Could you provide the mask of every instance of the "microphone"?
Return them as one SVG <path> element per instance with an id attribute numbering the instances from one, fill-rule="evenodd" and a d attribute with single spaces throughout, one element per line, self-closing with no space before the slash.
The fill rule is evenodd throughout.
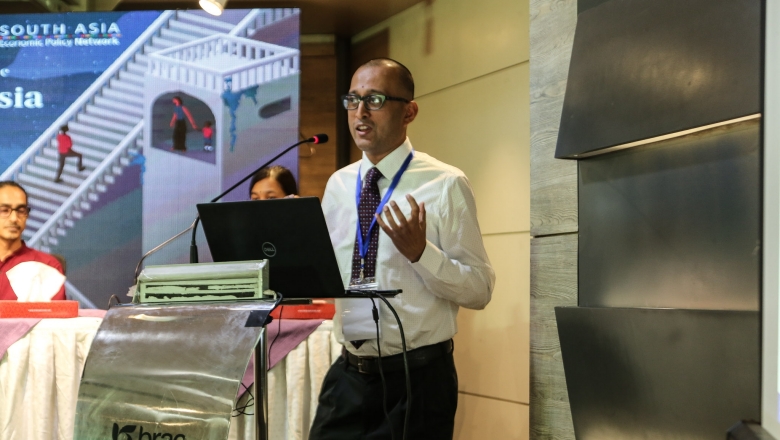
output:
<path id="1" fill-rule="evenodd" d="M 319 144 L 326 143 L 328 142 L 329 138 L 327 134 L 319 134 L 310 138 L 309 141 L 315 144 Z"/>
<path id="2" fill-rule="evenodd" d="M 268 161 L 256 169 L 226 190 L 211 200 L 210 203 L 217 202 L 236 188 L 256 174 L 260 170 L 276 161 L 282 156 L 297 146 L 307 143 L 320 144 L 328 142 L 329 138 L 327 134 L 318 134 L 307 139 L 298 142 L 288 147 Z M 197 227 L 200 219 L 198 214 L 192 226 L 192 233 L 190 249 L 190 263 L 198 263 L 198 253 L 196 241 L 196 237 Z"/>

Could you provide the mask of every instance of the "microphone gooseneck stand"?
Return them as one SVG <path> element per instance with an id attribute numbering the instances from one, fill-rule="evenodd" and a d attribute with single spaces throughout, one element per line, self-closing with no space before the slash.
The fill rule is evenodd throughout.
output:
<path id="1" fill-rule="evenodd" d="M 192 238 L 190 250 L 190 263 L 198 263 L 196 239 L 196 234 L 197 226 L 200 220 L 199 215 L 190 226 L 175 235 L 147 252 L 142 256 L 137 265 L 134 274 L 133 281 L 133 285 L 137 284 L 139 273 L 143 262 L 146 258 L 164 247 L 187 232 L 192 230 Z M 261 169 L 269 165 L 294 148 L 303 144 L 308 143 L 320 144 L 328 142 L 328 134 L 319 134 L 312 137 L 296 143 L 288 147 L 281 152 L 225 191 L 210 201 L 213 203 L 219 200 L 250 178 Z"/>
<path id="2" fill-rule="evenodd" d="M 328 141 L 328 134 L 319 134 L 312 137 L 296 143 L 290 146 L 256 169 L 242 179 L 220 194 L 211 200 L 210 203 L 216 202 L 231 192 L 240 185 L 249 179 L 260 170 L 276 161 L 282 156 L 294 148 L 303 144 L 308 143 L 320 144 Z M 196 241 L 197 228 L 200 220 L 198 215 L 193 223 L 190 250 L 190 263 L 198 263 L 198 251 Z"/>

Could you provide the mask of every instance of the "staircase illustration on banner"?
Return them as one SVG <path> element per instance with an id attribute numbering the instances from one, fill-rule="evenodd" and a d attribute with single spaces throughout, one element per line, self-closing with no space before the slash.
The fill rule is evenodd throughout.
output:
<path id="1" fill-rule="evenodd" d="M 143 91 L 144 77 L 149 68 L 149 55 L 218 34 L 248 38 L 264 27 L 299 13 L 297 9 L 253 9 L 236 25 L 212 17 L 186 11 L 165 11 L 122 54 L 13 164 L 0 175 L 0 180 L 14 180 L 26 188 L 32 208 L 23 237 L 28 246 L 47 252 L 58 243 L 58 237 L 63 236 L 91 207 L 131 162 L 133 158 L 142 153 L 143 143 Z M 73 167 L 66 165 L 60 184 L 54 182 L 58 161 L 58 152 L 55 139 L 60 126 L 69 125 L 69 133 L 78 152 L 82 153 L 86 171 L 79 173 Z M 65 283 L 70 297 L 90 303 L 73 285 Z"/>

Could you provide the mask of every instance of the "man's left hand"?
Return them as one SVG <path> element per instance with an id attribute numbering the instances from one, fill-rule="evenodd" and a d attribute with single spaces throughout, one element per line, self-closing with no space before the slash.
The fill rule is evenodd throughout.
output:
<path id="1" fill-rule="evenodd" d="M 383 209 L 384 221 L 381 215 L 376 215 L 377 222 L 385 233 L 389 236 L 400 253 L 406 257 L 410 262 L 417 262 L 420 258 L 427 244 L 426 233 L 426 215 L 424 203 L 417 204 L 415 199 L 408 193 L 406 197 L 409 202 L 411 207 L 411 212 L 410 217 L 406 218 L 396 203 L 392 201 Z"/>

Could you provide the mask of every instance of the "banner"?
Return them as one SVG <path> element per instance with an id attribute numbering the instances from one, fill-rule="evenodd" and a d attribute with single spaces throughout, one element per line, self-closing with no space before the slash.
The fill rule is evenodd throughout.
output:
<path id="1" fill-rule="evenodd" d="M 196 215 L 195 204 L 208 201 L 298 138 L 299 66 L 299 10 L 293 9 L 228 10 L 217 18 L 200 11 L 162 11 L 0 15 L 0 160 L 1 180 L 15 180 L 27 190 L 32 210 L 23 236 L 29 246 L 64 257 L 67 265 L 68 295 L 104 309 L 111 295 L 124 296 L 133 281 L 133 271 L 142 254 L 191 224 Z M 167 264 L 187 261 L 190 240 L 183 238 L 147 260 L 146 264 Z M 85 170 L 79 170 L 77 157 L 65 157 L 60 179 L 57 134 L 70 136 L 73 151 L 82 155 Z M 297 156 L 294 151 L 279 161 L 297 176 Z M 201 261 L 211 261 L 204 237 L 199 237 Z M 247 184 L 228 199 L 248 200 Z"/>

